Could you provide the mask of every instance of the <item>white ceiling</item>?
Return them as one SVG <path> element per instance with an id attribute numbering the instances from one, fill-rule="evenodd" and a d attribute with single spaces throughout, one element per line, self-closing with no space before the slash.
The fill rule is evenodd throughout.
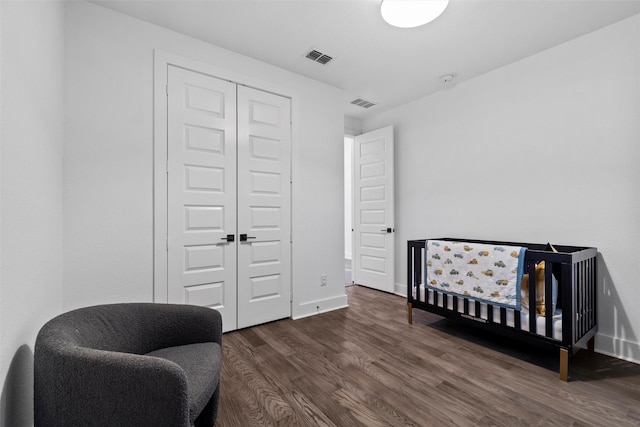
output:
<path id="1" fill-rule="evenodd" d="M 547 49 L 640 12 L 640 0 L 453 0 L 440 18 L 419 28 L 403 29 L 391 27 L 382 20 L 379 10 L 380 0 L 95 0 L 97 4 L 217 45 L 343 89 L 345 93 L 345 115 L 360 118 L 403 104 L 442 89 L 441 76 L 455 73 L 455 84 Z M 312 47 L 335 58 L 324 66 L 306 59 L 304 55 Z M 367 110 L 348 103 L 355 98 L 362 98 L 379 104 Z"/>

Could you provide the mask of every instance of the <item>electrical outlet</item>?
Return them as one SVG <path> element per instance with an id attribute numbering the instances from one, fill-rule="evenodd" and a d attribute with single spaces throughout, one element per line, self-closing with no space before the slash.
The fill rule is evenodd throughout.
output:
<path id="1" fill-rule="evenodd" d="M 327 284 L 327 276 L 325 275 L 321 275 L 320 279 L 321 283 L 321 286 L 326 286 Z"/>

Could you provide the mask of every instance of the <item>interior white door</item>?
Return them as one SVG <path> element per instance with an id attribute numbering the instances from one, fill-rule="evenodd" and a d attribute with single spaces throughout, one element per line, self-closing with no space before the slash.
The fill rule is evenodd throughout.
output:
<path id="1" fill-rule="evenodd" d="M 167 252 L 168 302 L 184 303 L 211 307 L 221 311 L 224 331 L 236 330 L 236 242 L 226 236 L 236 235 L 236 84 L 194 72 L 171 66 L 168 71 L 167 122 L 168 151 L 167 176 L 167 236 Z"/>
<path id="2" fill-rule="evenodd" d="M 290 256 L 291 248 L 290 216 L 291 121 L 291 99 L 243 86 L 238 86 L 238 230 L 239 236 L 238 249 L 238 329 L 291 316 Z"/>
<path id="3" fill-rule="evenodd" d="M 355 136 L 354 161 L 354 244 L 353 271 L 355 283 L 387 292 L 394 292 L 394 143 L 393 126 Z"/>

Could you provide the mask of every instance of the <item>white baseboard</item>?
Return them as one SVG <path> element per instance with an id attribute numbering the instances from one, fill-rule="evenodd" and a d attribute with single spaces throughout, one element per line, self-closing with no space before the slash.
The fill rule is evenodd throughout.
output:
<path id="1" fill-rule="evenodd" d="M 395 283 L 394 290 L 394 294 L 404 297 L 408 296 L 407 295 L 407 288 L 406 284 L 403 284 Z"/>
<path id="2" fill-rule="evenodd" d="M 302 303 L 294 308 L 294 313 L 292 317 L 295 320 L 331 311 L 348 307 L 348 303 L 346 294 L 335 297 L 329 298 Z"/>
<path id="3" fill-rule="evenodd" d="M 635 363 L 640 364 L 640 343 L 630 341 L 598 333 L 595 338 L 595 346 L 594 350 L 599 353 Z"/>

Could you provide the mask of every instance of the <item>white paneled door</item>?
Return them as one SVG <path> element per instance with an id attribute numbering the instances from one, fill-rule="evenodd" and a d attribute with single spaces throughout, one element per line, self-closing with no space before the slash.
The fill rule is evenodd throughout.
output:
<path id="1" fill-rule="evenodd" d="M 290 100 L 285 98 L 177 67 L 169 66 L 167 92 L 167 282 L 167 301 L 173 303 L 184 303 L 212 307 L 222 312 L 224 332 L 290 316 Z"/>
<path id="2" fill-rule="evenodd" d="M 236 88 L 234 84 L 207 76 L 175 67 L 169 67 L 168 82 L 168 175 L 168 231 L 168 301 L 212 307 L 221 312 L 225 329 L 232 330 L 236 328 L 236 243 L 227 240 L 227 235 L 236 236 Z"/>
<path id="3" fill-rule="evenodd" d="M 238 86 L 238 231 L 239 235 L 238 250 L 238 327 L 242 328 L 290 316 L 291 297 L 290 280 L 290 200 L 291 124 L 290 99 L 242 86 Z"/>
<path id="4" fill-rule="evenodd" d="M 387 292 L 394 292 L 394 286 L 394 158 L 393 153 L 394 149 L 393 126 L 355 136 L 354 157 L 354 263 L 353 267 L 355 283 Z"/>

